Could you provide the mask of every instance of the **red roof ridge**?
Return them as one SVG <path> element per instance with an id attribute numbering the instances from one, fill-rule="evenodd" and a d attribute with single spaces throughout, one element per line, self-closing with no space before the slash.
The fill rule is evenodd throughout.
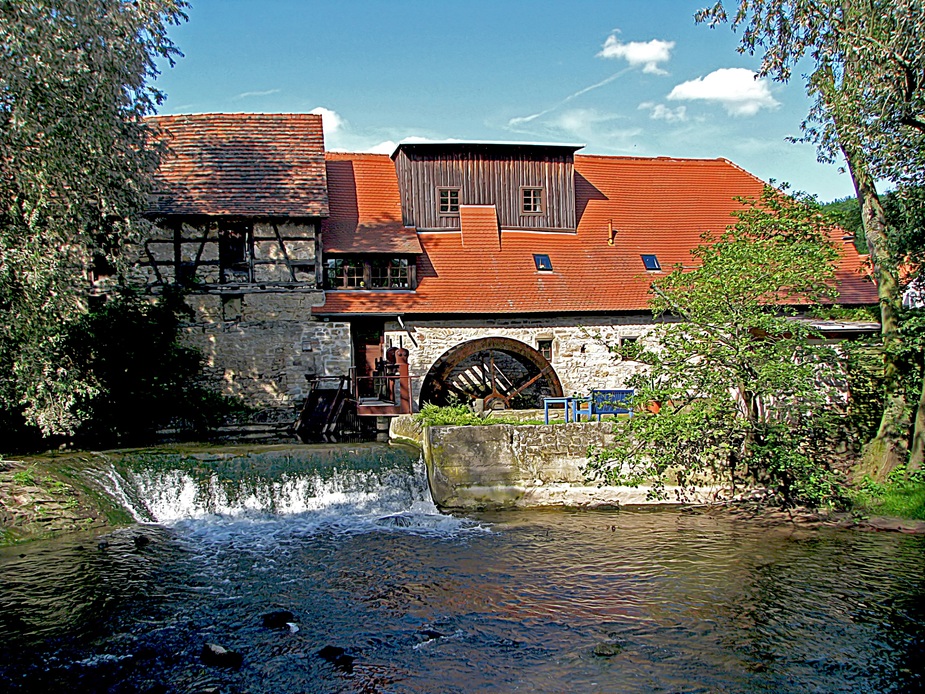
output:
<path id="1" fill-rule="evenodd" d="M 391 157 L 387 154 L 367 152 L 352 152 L 332 150 L 326 150 L 325 155 L 326 159 L 331 160 L 361 160 L 365 159 L 374 160 L 387 160 L 391 161 Z"/>
<path id="2" fill-rule="evenodd" d="M 184 119 L 195 119 L 209 117 L 233 117 L 237 118 L 260 117 L 270 116 L 284 118 L 321 118 L 321 114 L 302 112 L 203 112 L 199 113 L 169 114 L 161 114 L 146 116 L 145 120 Z"/>
<path id="3" fill-rule="evenodd" d="M 576 160 L 580 159 L 584 160 L 593 159 L 597 159 L 610 161 L 617 160 L 650 162 L 654 161 L 673 162 L 710 163 L 726 163 L 741 168 L 723 157 L 706 158 L 700 157 L 681 157 L 658 155 L 660 156 L 620 155 L 592 154 L 580 154 L 576 153 L 574 156 Z"/>

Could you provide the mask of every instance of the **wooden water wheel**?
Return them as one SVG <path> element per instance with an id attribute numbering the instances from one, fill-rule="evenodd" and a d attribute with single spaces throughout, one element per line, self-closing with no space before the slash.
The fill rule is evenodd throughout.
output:
<path id="1" fill-rule="evenodd" d="M 485 409 L 528 409 L 541 407 L 543 397 L 562 397 L 562 386 L 550 362 L 529 345 L 509 338 L 494 337 L 475 340 L 457 346 L 440 357 L 429 372 L 422 387 L 421 402 L 445 405 L 455 401 L 470 403 L 480 401 Z"/>

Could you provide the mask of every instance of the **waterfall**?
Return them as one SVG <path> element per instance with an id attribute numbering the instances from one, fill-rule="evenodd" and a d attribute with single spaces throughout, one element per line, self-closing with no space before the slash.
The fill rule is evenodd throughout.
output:
<path id="1" fill-rule="evenodd" d="M 127 452 L 111 458 L 111 468 L 96 475 L 98 481 L 141 522 L 153 522 L 170 526 L 228 526 L 232 524 L 287 524 L 302 531 L 323 527 L 343 532 L 366 532 L 372 530 L 391 530 L 442 534 L 459 529 L 466 522 L 440 513 L 431 497 L 424 464 L 417 450 L 380 444 L 274 447 L 239 449 L 150 450 Z"/>

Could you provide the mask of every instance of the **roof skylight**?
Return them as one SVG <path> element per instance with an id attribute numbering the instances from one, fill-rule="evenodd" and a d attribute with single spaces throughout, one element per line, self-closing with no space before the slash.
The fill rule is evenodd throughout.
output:
<path id="1" fill-rule="evenodd" d="M 662 269 L 656 255 L 648 255 L 644 254 L 640 256 L 647 271 L 658 271 Z"/>
<path id="2" fill-rule="evenodd" d="M 553 269 L 551 261 L 547 254 L 533 254 L 535 264 L 537 271 L 552 272 Z"/>

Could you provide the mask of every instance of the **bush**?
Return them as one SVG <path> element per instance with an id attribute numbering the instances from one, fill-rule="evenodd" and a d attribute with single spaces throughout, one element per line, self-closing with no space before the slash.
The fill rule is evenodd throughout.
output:
<path id="1" fill-rule="evenodd" d="M 81 446 L 145 445 L 154 442 L 156 430 L 168 427 L 183 429 L 189 437 L 200 436 L 243 407 L 232 400 L 208 388 L 202 380 L 202 354 L 180 342 L 180 320 L 191 313 L 178 292 L 167 292 L 154 303 L 139 294 L 127 290 L 107 300 L 80 320 L 69 332 L 63 348 L 62 361 L 71 364 L 96 386 L 97 394 L 77 399 L 77 416 L 81 422 L 74 439 Z"/>

